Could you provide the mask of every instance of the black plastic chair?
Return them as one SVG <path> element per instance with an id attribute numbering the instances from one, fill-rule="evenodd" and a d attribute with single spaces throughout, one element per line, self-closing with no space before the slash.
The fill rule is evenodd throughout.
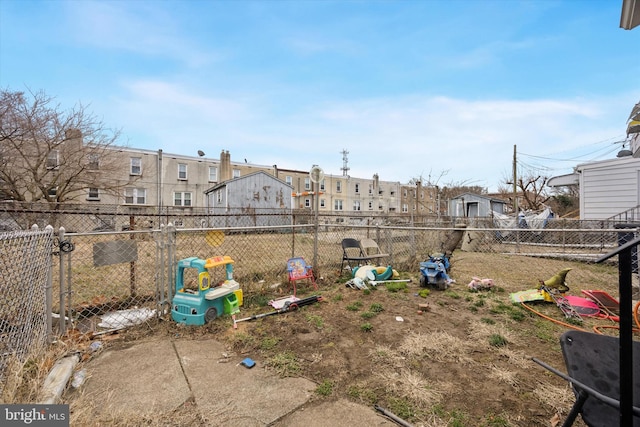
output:
<path id="1" fill-rule="evenodd" d="M 567 371 L 566 375 L 534 357 L 533 361 L 562 378 L 570 382 L 576 396 L 576 400 L 562 427 L 570 427 L 579 413 L 587 425 L 591 427 L 608 427 L 621 425 L 620 401 L 620 387 L 619 338 L 587 332 L 570 330 L 561 335 L 560 343 Z M 634 340 L 632 349 L 635 375 L 633 383 L 633 427 L 640 427 L 640 343 Z"/>

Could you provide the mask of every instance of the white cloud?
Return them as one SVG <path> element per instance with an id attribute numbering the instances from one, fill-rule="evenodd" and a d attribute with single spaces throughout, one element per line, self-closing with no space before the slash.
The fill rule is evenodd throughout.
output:
<path id="1" fill-rule="evenodd" d="M 607 140 L 623 132 L 627 110 L 612 111 L 613 100 L 600 99 L 536 100 L 467 100 L 445 97 L 391 97 L 337 102 L 333 104 L 308 104 L 285 116 L 278 116 L 275 111 L 280 102 L 297 102 L 293 100 L 271 100 L 271 105 L 265 106 L 263 101 L 238 95 L 212 96 L 189 87 L 156 81 L 130 83 L 128 96 L 119 99 L 120 124 L 145 140 L 130 141 L 132 145 L 151 149 L 162 148 L 166 151 L 189 154 L 203 148 L 214 156 L 222 149 L 229 149 L 234 160 L 246 158 L 253 163 L 305 170 L 318 163 L 329 174 L 341 175 L 342 150 L 349 150 L 350 176 L 368 178 L 377 172 L 382 180 L 406 182 L 414 177 L 439 176 L 446 172 L 440 183 L 466 183 L 495 189 L 511 168 L 514 144 L 519 152 L 537 155 L 579 149 L 595 142 Z"/>

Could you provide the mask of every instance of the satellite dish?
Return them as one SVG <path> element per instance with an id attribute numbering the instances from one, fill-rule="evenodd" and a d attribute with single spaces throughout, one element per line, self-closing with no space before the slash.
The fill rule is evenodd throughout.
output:
<path id="1" fill-rule="evenodd" d="M 309 173 L 310 178 L 313 183 L 317 183 L 321 182 L 324 177 L 324 173 L 322 169 L 318 165 L 314 165 L 311 169 Z"/>
<path id="2" fill-rule="evenodd" d="M 200 157 L 204 156 L 205 154 L 202 150 L 198 150 L 197 152 Z"/>

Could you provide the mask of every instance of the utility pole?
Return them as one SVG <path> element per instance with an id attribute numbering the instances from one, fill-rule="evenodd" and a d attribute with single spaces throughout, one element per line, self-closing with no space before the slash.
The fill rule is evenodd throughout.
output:
<path id="1" fill-rule="evenodd" d="M 515 215 L 518 215 L 518 209 L 517 186 L 517 167 L 516 146 L 514 143 L 513 152 L 513 193 L 514 203 L 513 201 L 514 211 Z"/>

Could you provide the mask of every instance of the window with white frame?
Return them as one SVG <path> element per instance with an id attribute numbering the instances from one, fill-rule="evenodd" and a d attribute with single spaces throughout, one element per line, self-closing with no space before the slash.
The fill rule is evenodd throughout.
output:
<path id="1" fill-rule="evenodd" d="M 408 211 L 408 206 L 407 204 L 403 204 L 402 207 L 402 211 L 403 213 L 407 213 Z"/>
<path id="2" fill-rule="evenodd" d="M 142 158 L 140 157 L 131 157 L 130 160 L 130 175 L 141 175 L 142 173 Z"/>
<path id="3" fill-rule="evenodd" d="M 178 166 L 178 180 L 187 180 L 187 164 L 181 163 L 179 163 Z"/>
<path id="4" fill-rule="evenodd" d="M 408 197 L 407 196 L 408 192 L 407 194 L 407 189 L 404 189 L 403 191 L 404 197 Z"/>
<path id="5" fill-rule="evenodd" d="M 325 207 L 325 199 L 320 199 L 320 207 L 323 208 Z"/>
<path id="6" fill-rule="evenodd" d="M 341 192 L 342 188 L 342 181 L 336 181 L 336 192 Z"/>
<path id="7" fill-rule="evenodd" d="M 343 209 L 343 201 L 339 199 L 336 199 L 334 202 L 334 210 L 337 211 L 342 211 Z"/>
<path id="8" fill-rule="evenodd" d="M 57 195 L 57 186 L 56 186 L 48 189 L 47 192 L 48 196 L 52 197 L 56 197 Z"/>
<path id="9" fill-rule="evenodd" d="M 310 190 L 311 188 L 311 183 L 310 178 L 305 178 L 304 185 L 305 190 Z"/>
<path id="10" fill-rule="evenodd" d="M 360 185 L 359 183 L 355 183 L 355 193 L 359 193 L 360 191 Z"/>
<path id="11" fill-rule="evenodd" d="M 182 206 L 187 207 L 192 206 L 192 193 L 190 192 L 174 192 L 174 206 Z"/>
<path id="12" fill-rule="evenodd" d="M 222 194 L 222 190 L 217 190 L 216 193 L 216 199 L 217 203 L 222 203 L 223 196 Z"/>
<path id="13" fill-rule="evenodd" d="M 368 194 L 369 192 L 369 194 L 373 194 L 373 184 L 369 184 Z"/>
<path id="14" fill-rule="evenodd" d="M 52 150 L 47 154 L 46 167 L 48 169 L 57 169 L 59 166 L 59 150 Z"/>
<path id="15" fill-rule="evenodd" d="M 239 178 L 241 176 L 241 172 L 240 169 L 233 169 L 232 174 L 232 178 Z"/>
<path id="16" fill-rule="evenodd" d="M 353 209 L 355 211 L 360 211 L 361 209 L 360 201 L 356 200 L 355 202 L 354 200 Z"/>
<path id="17" fill-rule="evenodd" d="M 287 175 L 285 178 L 285 182 L 290 185 L 292 185 L 293 178 L 292 177 L 292 176 Z"/>
<path id="18" fill-rule="evenodd" d="M 305 200 L 304 204 L 306 208 L 310 208 L 311 206 L 311 199 L 309 198 L 305 198 Z"/>
<path id="19" fill-rule="evenodd" d="M 209 179 L 208 177 L 209 182 L 217 182 L 218 180 L 218 168 L 215 166 L 209 166 Z"/>
<path id="20" fill-rule="evenodd" d="M 146 189 L 142 188 L 133 188 L 125 188 L 125 204 L 146 204 Z"/>
<path id="21" fill-rule="evenodd" d="M 368 203 L 368 209 L 371 210 L 373 209 L 373 203 L 374 202 L 370 201 Z"/>
<path id="22" fill-rule="evenodd" d="M 320 183 L 320 191 L 324 191 L 325 189 L 325 180 L 323 179 Z"/>
<path id="23" fill-rule="evenodd" d="M 88 190 L 87 200 L 99 200 L 100 196 L 99 195 L 99 189 L 97 188 L 93 188 L 89 187 Z"/>
<path id="24" fill-rule="evenodd" d="M 99 155 L 96 153 L 89 153 L 87 156 L 87 169 L 90 170 L 94 171 L 99 169 Z"/>

